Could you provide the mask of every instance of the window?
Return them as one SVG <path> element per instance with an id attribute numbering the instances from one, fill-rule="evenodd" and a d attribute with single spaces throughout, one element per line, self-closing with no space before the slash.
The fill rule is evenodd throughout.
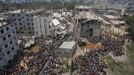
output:
<path id="1" fill-rule="evenodd" d="M 6 39 L 6 37 L 4 37 L 3 40 L 4 42 Z"/>
<path id="2" fill-rule="evenodd" d="M 2 52 L 2 48 L 0 48 L 0 52 Z"/>
<path id="3" fill-rule="evenodd" d="M 34 23 L 31 24 L 34 25 Z"/>
<path id="4" fill-rule="evenodd" d="M 88 35 L 93 36 L 93 29 L 91 28 L 89 33 L 91 33 Z"/>
<path id="5" fill-rule="evenodd" d="M 16 21 L 16 19 L 13 20 Z"/>
<path id="6" fill-rule="evenodd" d="M 88 25 L 88 28 L 90 28 L 90 25 Z"/>
<path id="7" fill-rule="evenodd" d="M 2 60 L 1 56 L 0 58 L 0 62 Z"/>
<path id="8" fill-rule="evenodd" d="M 26 20 L 29 21 L 29 19 Z"/>
<path id="9" fill-rule="evenodd" d="M 18 34 L 19 34 L 19 31 L 15 32 Z"/>
<path id="10" fill-rule="evenodd" d="M 9 39 L 11 36 L 9 33 L 8 35 Z"/>
<path id="11" fill-rule="evenodd" d="M 10 52 L 10 51 L 8 51 L 7 53 L 9 56 Z"/>
<path id="12" fill-rule="evenodd" d="M 23 29 L 23 27 L 20 27 L 20 29 Z"/>
<path id="13" fill-rule="evenodd" d="M 15 16 L 15 14 L 12 14 L 12 16 Z"/>
<path id="14" fill-rule="evenodd" d="M 14 25 L 11 25 L 11 27 L 14 27 Z"/>
<path id="15" fill-rule="evenodd" d="M 30 35 L 32 32 L 29 32 Z"/>
<path id="16" fill-rule="evenodd" d="M 15 48 L 13 46 L 11 50 L 13 51 Z"/>
<path id="17" fill-rule="evenodd" d="M 5 47 L 6 48 L 9 46 L 6 44 Z"/>
<path id="18" fill-rule="evenodd" d="M 18 19 L 18 21 L 21 21 L 21 19 Z"/>
<path id="19" fill-rule="evenodd" d="M 22 23 L 19 23 L 19 25 L 22 25 Z"/>
<path id="20" fill-rule="evenodd" d="M 30 15 L 33 16 L 33 14 Z"/>
<path id="21" fill-rule="evenodd" d="M 17 25 L 17 23 L 13 23 L 16 25 Z"/>
<path id="22" fill-rule="evenodd" d="M 20 14 L 17 15 L 20 16 Z"/>
<path id="23" fill-rule="evenodd" d="M 3 28 L 0 32 L 2 33 L 0 34 L 4 33 L 4 29 Z"/>
<path id="24" fill-rule="evenodd" d="M 29 16 L 27 13 L 26 16 Z"/>
<path id="25" fill-rule="evenodd" d="M 6 29 L 8 32 L 9 28 L 9 27 L 7 27 Z"/>
<path id="26" fill-rule="evenodd" d="M 27 25 L 30 25 L 30 23 L 27 23 Z"/>
<path id="27" fill-rule="evenodd" d="M 81 23 L 82 27 L 84 24 L 85 23 Z"/>
<path id="28" fill-rule="evenodd" d="M 11 44 L 14 42 L 10 41 L 10 45 Z"/>
<path id="29" fill-rule="evenodd" d="M 29 31 L 31 28 L 32 27 L 28 27 Z"/>

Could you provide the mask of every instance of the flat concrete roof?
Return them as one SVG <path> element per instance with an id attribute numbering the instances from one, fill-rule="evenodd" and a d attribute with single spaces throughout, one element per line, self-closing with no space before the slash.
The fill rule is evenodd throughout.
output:
<path id="1" fill-rule="evenodd" d="M 111 20 L 109 21 L 115 25 L 124 24 L 126 23 L 123 21 Z"/>
<path id="2" fill-rule="evenodd" d="M 63 42 L 61 46 L 58 48 L 67 49 L 72 49 L 76 43 L 75 41 L 69 42 L 65 41 L 67 42 Z"/>
<path id="3" fill-rule="evenodd" d="M 103 15 L 106 17 L 110 19 L 117 19 L 122 17 L 111 15 Z"/>
<path id="4" fill-rule="evenodd" d="M 93 12 L 79 12 L 77 16 L 76 14 L 76 18 L 84 18 L 94 20 L 92 19 L 98 20 L 101 18 Z"/>

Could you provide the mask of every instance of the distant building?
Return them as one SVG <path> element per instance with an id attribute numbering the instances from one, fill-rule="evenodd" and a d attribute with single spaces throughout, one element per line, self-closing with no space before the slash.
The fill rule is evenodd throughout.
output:
<path id="1" fill-rule="evenodd" d="M 7 4 L 10 3 L 18 3 L 16 4 L 26 3 L 27 0 L 2 0 L 2 2 Z"/>
<path id="2" fill-rule="evenodd" d="M 134 10 L 134 0 L 126 0 L 127 4 L 125 5 L 128 5 L 128 9 L 129 8 L 133 10 Z"/>
<path id="3" fill-rule="evenodd" d="M 99 39 L 101 34 L 101 27 L 102 21 L 101 23 L 101 18 L 98 16 L 93 12 L 92 11 L 90 7 L 84 6 L 78 6 L 77 8 L 76 6 L 75 13 L 76 11 L 75 15 L 75 19 L 76 17 L 75 22 L 76 26 L 74 27 L 76 27 L 75 32 L 77 36 L 77 37 L 90 38 L 94 38 L 95 37 Z"/>
<path id="4" fill-rule="evenodd" d="M 18 49 L 19 51 L 19 48 L 17 44 L 16 35 L 15 26 L 13 22 L 13 21 L 10 20 L 4 17 L 1 18 L 0 16 L 0 68 L 4 68 L 2 67 L 8 65 L 11 61 L 11 60 L 15 58 L 15 54 L 16 56 Z"/>
<path id="5" fill-rule="evenodd" d="M 40 36 L 44 36 L 44 37 L 49 35 L 50 34 L 49 31 L 49 22 L 48 24 L 49 20 L 49 17 L 45 15 L 46 16 L 42 15 L 44 16 L 41 15 L 40 16 L 36 16 L 33 18 L 34 24 L 34 30 L 35 36 L 40 37 Z"/>

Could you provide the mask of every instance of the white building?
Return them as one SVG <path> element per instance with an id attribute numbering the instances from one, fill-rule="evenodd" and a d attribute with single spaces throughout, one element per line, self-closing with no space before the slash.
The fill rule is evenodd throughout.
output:
<path id="1" fill-rule="evenodd" d="M 69 57 L 73 55 L 77 47 L 77 45 L 75 41 L 70 41 L 72 42 L 66 41 L 65 43 L 64 41 L 60 47 L 59 48 L 59 52 L 62 54 L 58 56 L 62 56 Z"/>
<path id="2" fill-rule="evenodd" d="M 0 67 L 1 69 L 4 65 L 5 66 L 10 63 L 11 60 L 14 59 L 14 55 L 16 55 L 19 48 L 17 44 L 16 37 L 16 35 L 15 26 L 11 20 L 10 21 L 6 18 L 0 18 Z"/>
<path id="3" fill-rule="evenodd" d="M 28 0 L 0 0 L 3 1 L 5 3 L 18 3 L 19 4 L 24 3 Z"/>
<path id="4" fill-rule="evenodd" d="M 34 28 L 35 36 L 39 37 L 43 35 L 44 37 L 49 35 L 50 34 L 49 31 L 49 17 L 48 16 L 44 16 L 40 15 L 42 16 L 35 16 L 33 20 L 34 22 Z"/>

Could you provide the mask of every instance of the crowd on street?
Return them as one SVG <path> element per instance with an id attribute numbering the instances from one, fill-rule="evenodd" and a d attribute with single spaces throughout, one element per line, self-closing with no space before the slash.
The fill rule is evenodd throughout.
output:
<path id="1" fill-rule="evenodd" d="M 78 65 L 78 75 L 102 75 L 100 74 L 105 75 L 106 75 L 106 71 L 107 67 L 106 63 L 102 60 L 101 60 L 99 56 L 99 52 L 97 50 L 93 50 L 89 52 L 84 56 L 79 56 L 77 60 L 75 62 L 76 65 Z"/>
<path id="2" fill-rule="evenodd" d="M 50 39 L 45 39 L 41 38 L 37 40 L 36 45 L 38 45 L 40 47 L 38 52 L 33 52 L 29 50 L 26 50 L 23 52 L 24 56 L 19 64 L 15 65 L 15 67 L 10 69 L 8 69 L 10 73 L 9 75 L 25 75 L 29 74 L 36 75 L 38 74 L 43 75 L 56 75 L 57 71 L 56 73 L 56 58 L 58 54 L 56 53 L 56 49 L 58 49 L 57 41 L 54 41 Z M 119 56 L 124 55 L 123 47 L 124 43 L 127 38 L 126 36 L 114 37 L 108 36 L 104 36 L 101 38 L 101 42 L 103 46 L 103 47 L 98 49 L 92 50 L 91 48 L 90 52 L 87 52 L 85 56 L 79 56 L 77 60 L 75 62 L 76 65 L 78 65 L 78 75 L 106 75 L 107 71 L 107 65 L 105 61 L 100 58 L 100 55 L 105 55 L 109 53 L 109 52 L 113 54 L 115 56 Z"/>
<path id="3" fill-rule="evenodd" d="M 126 38 L 127 40 L 127 36 L 123 36 L 113 37 L 106 36 L 108 37 L 102 38 L 102 43 L 104 47 L 104 51 L 106 51 L 110 52 L 115 56 L 119 56 L 124 55 L 124 51 L 123 46 L 125 43 Z"/>
<path id="4" fill-rule="evenodd" d="M 47 73 L 53 75 L 53 73 L 54 69 L 53 71 L 55 64 L 54 66 L 55 57 L 57 56 L 54 56 L 54 52 L 53 51 L 54 47 L 58 47 L 53 44 L 52 45 L 52 41 L 48 39 L 38 39 L 38 42 L 36 42 L 36 45 L 40 46 L 39 51 L 37 52 L 33 52 L 29 50 L 24 50 L 24 58 L 23 56 L 20 62 L 21 63 L 16 64 L 14 68 L 8 69 L 10 71 L 9 75 L 28 75 L 30 74 L 35 75 L 39 74 L 42 69 L 43 69 L 44 65 L 46 65 L 46 68 L 44 69 L 44 73 Z M 48 60 L 49 62 L 47 65 Z M 50 71 L 47 70 L 50 69 Z"/>
<path id="5" fill-rule="evenodd" d="M 109 52 L 113 54 L 113 56 L 120 56 L 125 54 L 123 47 L 124 44 L 126 39 L 127 39 L 127 36 L 119 36 L 115 37 L 107 36 L 103 36 L 101 40 L 101 42 L 103 46 L 102 48 L 96 49 L 90 49 L 90 51 L 88 52 L 86 52 L 85 56 L 79 56 L 74 63 L 77 65 L 78 73 L 78 75 L 107 75 L 107 64 L 106 60 L 102 60 L 100 57 L 105 55 L 109 53 Z"/>

